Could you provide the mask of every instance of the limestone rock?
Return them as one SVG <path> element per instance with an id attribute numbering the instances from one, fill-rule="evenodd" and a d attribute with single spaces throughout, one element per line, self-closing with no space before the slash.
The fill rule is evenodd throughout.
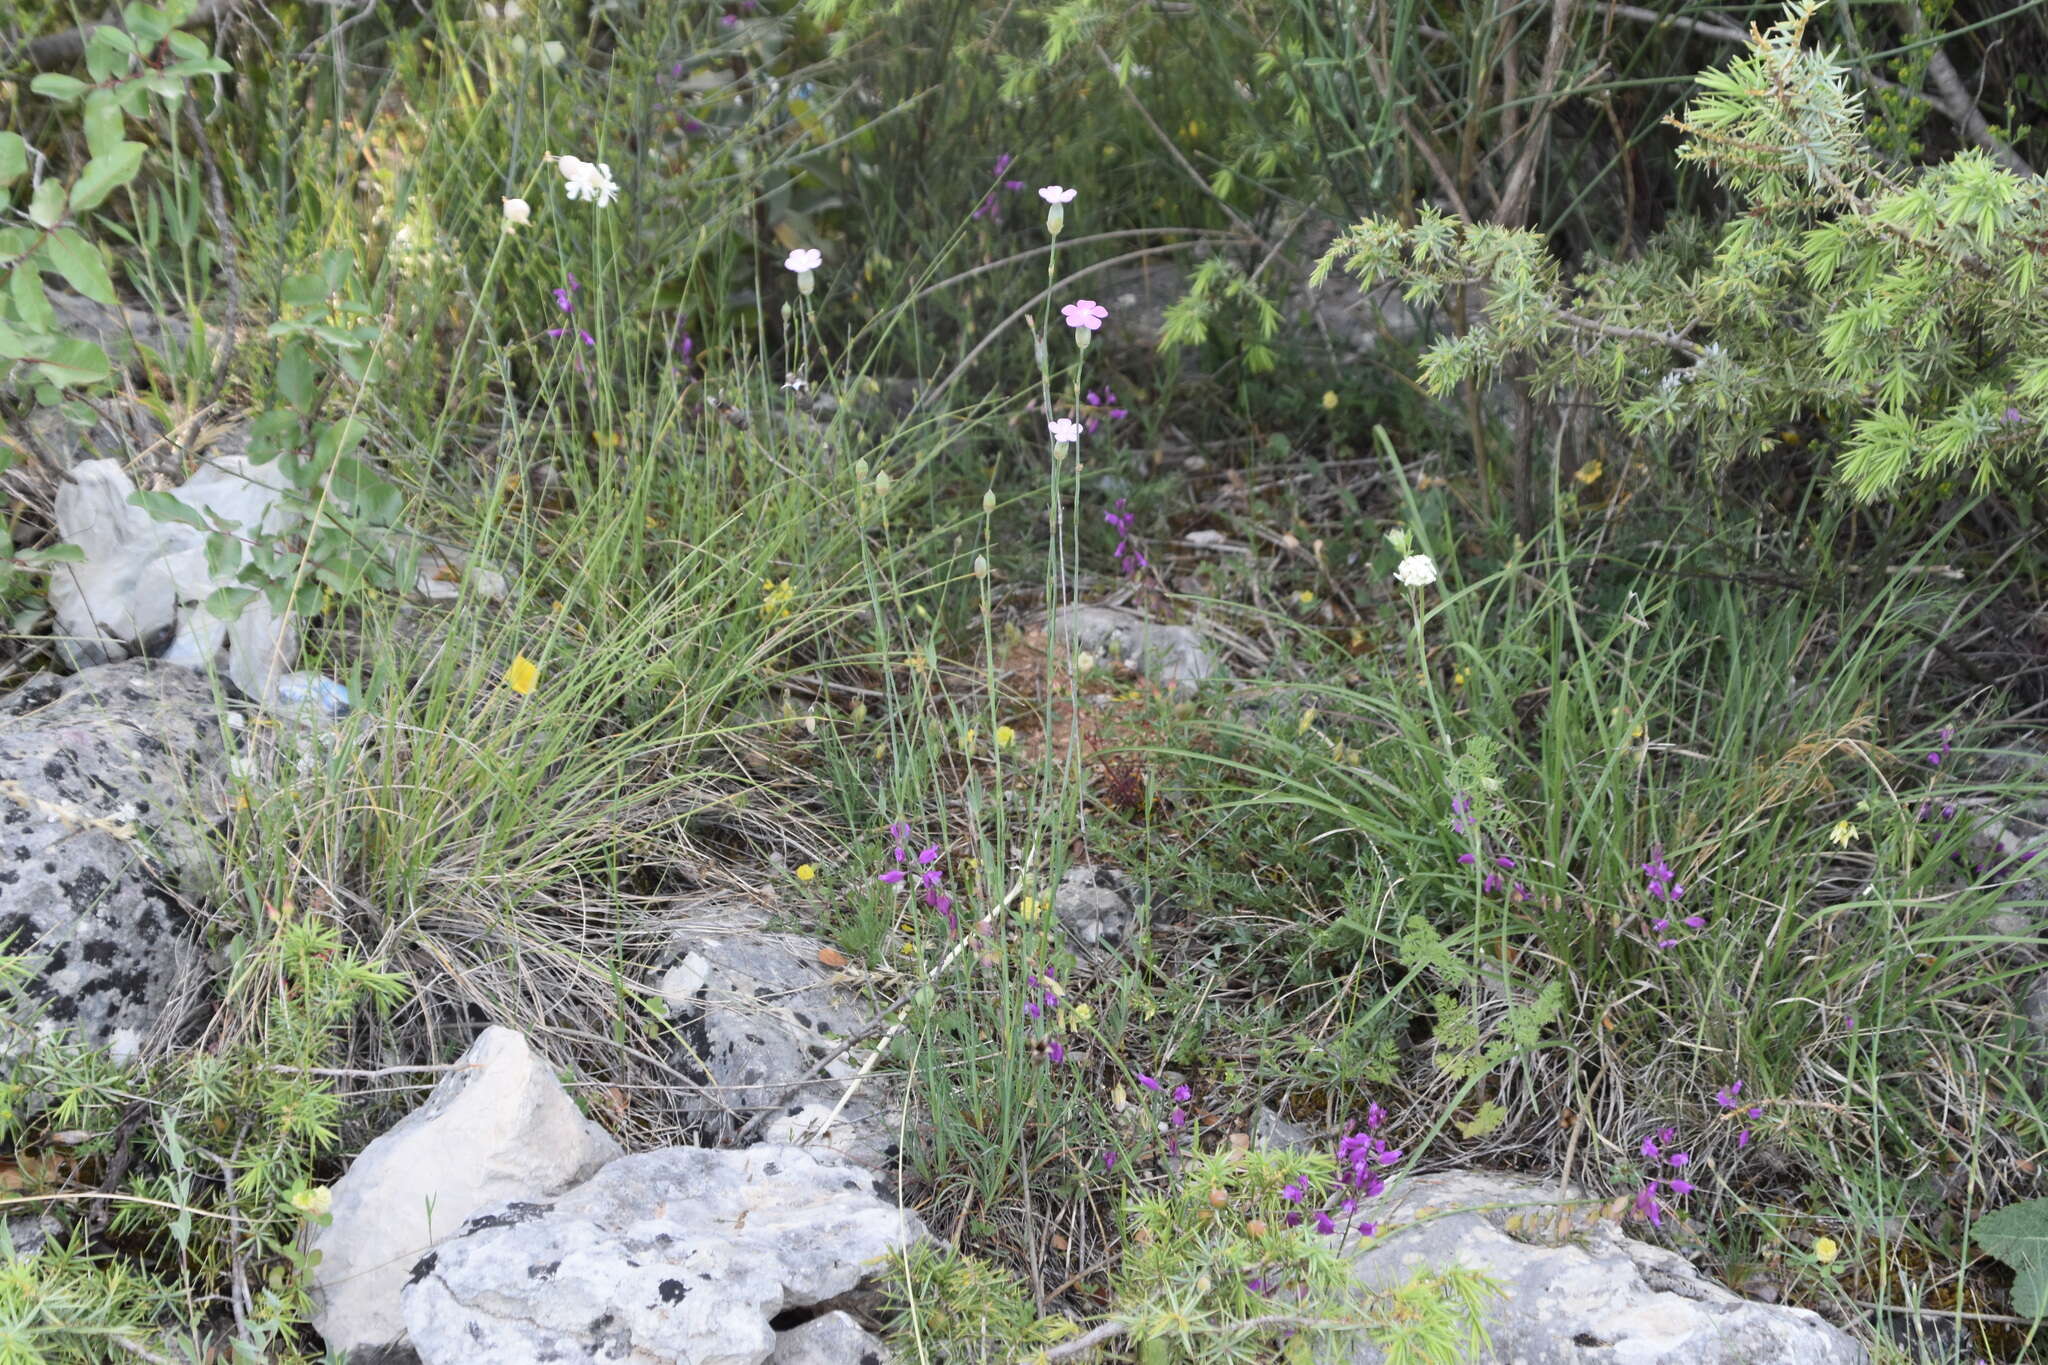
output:
<path id="1" fill-rule="evenodd" d="M 1489 1365 L 1589 1365 L 1593 1362 L 1626 1362 L 1630 1365 L 1866 1365 L 1868 1355 L 1854 1340 L 1810 1311 L 1746 1300 L 1702 1275 L 1680 1255 L 1626 1236 L 1607 1220 L 1583 1219 L 1570 1239 L 1521 1240 L 1507 1229 L 1542 1222 L 1561 1197 L 1555 1183 L 1480 1172 L 1446 1172 L 1398 1180 L 1384 1196 L 1361 1203 L 1360 1216 L 1379 1222 L 1381 1233 L 1353 1254 L 1358 1280 L 1370 1288 L 1391 1289 L 1424 1267 L 1460 1265 L 1491 1276 L 1506 1293 L 1488 1312 Z M 1352 1353 L 1353 1365 L 1379 1365 L 1384 1357 L 1367 1342 Z"/>
<path id="2" fill-rule="evenodd" d="M 1130 940 L 1137 930 L 1142 894 L 1135 881 L 1116 869 L 1093 865 L 1079 865 L 1066 870 L 1053 895 L 1053 908 L 1058 921 L 1075 941 L 1088 947 L 1116 947 Z"/>
<path id="3" fill-rule="evenodd" d="M 834 1311 L 778 1334 L 770 1365 L 888 1365 L 894 1359 L 884 1343 L 866 1331 L 847 1313 Z"/>
<path id="4" fill-rule="evenodd" d="M 786 1309 L 818 1304 L 854 1289 L 887 1252 L 928 1236 L 917 1216 L 877 1197 L 870 1173 L 827 1152 L 765 1144 L 741 1150 L 673 1148 L 620 1158 L 587 1181 L 550 1200 L 502 1202 L 476 1212 L 456 1234 L 414 1265 L 404 1291 L 404 1319 L 423 1365 L 600 1360 L 636 1365 L 761 1365 L 780 1347 L 771 1319 Z"/>
<path id="5" fill-rule="evenodd" d="M 160 317 L 144 310 L 120 305 L 107 305 L 65 290 L 50 290 L 46 293 L 55 315 L 56 330 L 67 335 L 93 341 L 103 349 L 116 372 L 134 367 L 140 358 L 138 345 L 167 359 L 190 344 L 191 326 L 175 316 Z"/>
<path id="6" fill-rule="evenodd" d="M 1311 1150 L 1315 1145 L 1312 1134 L 1307 1128 L 1286 1118 L 1269 1106 L 1261 1105 L 1253 1119 L 1251 1136 L 1255 1145 L 1264 1149 L 1279 1151 L 1304 1152 Z"/>
<path id="7" fill-rule="evenodd" d="M 71 677 L 37 676 L 0 702 L 0 939 L 32 961 L 25 992 L 40 1007 L 32 1025 L 41 1032 L 63 1032 L 126 1056 L 136 1051 L 203 959 L 180 895 L 200 895 L 210 883 L 210 861 L 203 831 L 226 811 L 229 760 L 220 704 L 206 680 L 184 669 L 133 662 L 96 668 Z"/>
<path id="8" fill-rule="evenodd" d="M 779 1112 L 763 1126 L 762 1137 L 824 1146 L 873 1170 L 887 1170 L 897 1153 L 896 1107 L 888 1084 L 871 1076 L 861 1084 L 828 1132 L 821 1123 L 840 1101 L 865 1056 L 857 1047 L 835 1056 L 846 1040 L 871 1029 L 876 1017 L 844 973 L 820 965 L 821 942 L 800 936 L 745 929 L 726 931 L 695 929 L 678 934 L 671 947 L 671 963 L 656 984 L 679 1038 L 671 1063 L 705 1087 L 694 1114 L 710 1135 L 730 1137 L 764 1105 Z M 826 1064 L 814 1079 L 805 1079 L 821 1061 Z"/>
<path id="9" fill-rule="evenodd" d="M 1190 690 L 1223 670 L 1200 632 L 1189 626 L 1154 623 L 1139 613 L 1122 608 L 1091 605 L 1077 605 L 1058 609 L 1052 617 L 1050 634 L 1071 650 L 1089 652 L 1104 660 L 1121 659 L 1146 678 L 1163 687 Z"/>
<path id="10" fill-rule="evenodd" d="M 517 1031 L 493 1026 L 480 1036 L 421 1106 L 365 1148 L 333 1190 L 331 1224 L 314 1232 L 309 1245 L 322 1256 L 314 1273 L 315 1327 L 333 1350 L 358 1362 L 388 1357 L 405 1339 L 400 1293 L 415 1262 L 487 1206 L 528 1208 L 590 1176 L 621 1150 L 601 1128 L 583 1118 L 546 1063 Z"/>
<path id="11" fill-rule="evenodd" d="M 2048 1046 L 2048 971 L 2035 978 L 2022 1002 L 2020 1011 L 2039 1041 Z"/>
<path id="12" fill-rule="evenodd" d="M 18 430 L 43 467 L 60 474 L 89 459 L 108 458 L 124 463 L 163 438 L 163 428 L 154 415 L 140 403 L 111 397 L 86 408 L 84 422 L 75 421 L 63 406 L 38 408 L 25 415 Z"/>
<path id="13" fill-rule="evenodd" d="M 206 532 L 188 524 L 159 521 L 127 500 L 136 489 L 116 461 L 92 460 L 79 463 L 56 495 L 56 516 L 63 540 L 84 550 L 83 561 L 53 568 L 49 596 L 65 648 L 75 666 L 91 665 L 142 653 L 204 672 L 224 662 L 229 676 L 245 695 L 267 703 L 297 654 L 297 636 L 288 617 L 279 617 L 262 594 L 248 602 L 234 622 L 223 621 L 202 605 L 216 588 L 235 584 L 231 574 L 218 579 L 207 564 Z M 298 517 L 285 502 L 283 474 L 274 465 L 260 466 L 239 455 L 211 461 L 175 492 L 184 505 L 238 523 L 240 536 L 276 535 Z"/>

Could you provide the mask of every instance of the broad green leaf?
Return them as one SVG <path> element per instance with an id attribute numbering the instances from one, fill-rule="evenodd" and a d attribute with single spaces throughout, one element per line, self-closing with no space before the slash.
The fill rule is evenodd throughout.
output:
<path id="1" fill-rule="evenodd" d="M 198 77 L 229 74 L 233 67 L 224 60 L 212 57 L 202 57 L 175 62 L 163 70 L 162 75 L 181 82 Z"/>
<path id="2" fill-rule="evenodd" d="M 111 25 L 101 25 L 94 30 L 89 41 L 102 44 L 114 50 L 131 55 L 139 55 L 140 49 L 134 37 L 126 31 Z"/>
<path id="3" fill-rule="evenodd" d="M 26 145 L 20 134 L 9 131 L 0 131 L 0 185 L 11 184 L 26 173 L 28 164 Z"/>
<path id="4" fill-rule="evenodd" d="M 242 544 L 235 536 L 221 532 L 215 532 L 208 535 L 205 542 L 205 554 L 209 575 L 217 580 L 228 577 L 238 569 L 242 560 Z"/>
<path id="5" fill-rule="evenodd" d="M 72 193 L 71 205 L 74 212 L 82 212 L 95 207 L 116 189 L 132 180 L 140 168 L 144 147 L 140 142 L 119 142 L 105 154 L 94 156 L 80 174 Z"/>
<path id="6" fill-rule="evenodd" d="M 222 586 L 210 593 L 203 604 L 205 610 L 219 619 L 229 622 L 237 620 L 245 608 L 260 595 L 257 590 L 244 587 Z"/>
<path id="7" fill-rule="evenodd" d="M 85 57 L 88 74 L 95 84 L 107 81 L 129 64 L 129 55 L 110 45 L 102 35 L 120 32 L 102 26 L 88 39 L 85 50 Z"/>
<path id="8" fill-rule="evenodd" d="M 125 121 L 117 96 L 110 90 L 96 90 L 86 98 L 83 119 L 83 124 L 90 154 L 96 157 L 110 152 L 122 141 Z"/>
<path id="9" fill-rule="evenodd" d="M 18 360 L 28 358 L 33 350 L 30 340 L 11 323 L 4 318 L 0 318 L 0 360 Z"/>
<path id="10" fill-rule="evenodd" d="M 2016 1272 L 2012 1293 L 2013 1306 L 2019 1313 L 2035 1319 L 2048 1318 L 2048 1199 L 2034 1199 L 2006 1206 L 1977 1221 L 1971 1233 L 1978 1246 L 2010 1267 Z"/>
<path id="11" fill-rule="evenodd" d="M 203 515 L 167 492 L 138 490 L 129 495 L 128 502 L 144 510 L 158 523 L 181 523 L 203 531 L 210 529 Z"/>
<path id="12" fill-rule="evenodd" d="M 77 99 L 90 88 L 86 82 L 62 73 L 46 72 L 36 76 L 29 86 L 34 93 L 56 101 L 67 103 Z"/>
<path id="13" fill-rule="evenodd" d="M 315 446 L 315 463 L 322 468 L 332 467 L 333 462 L 349 454 L 367 434 L 367 424 L 361 417 L 349 416 L 323 425 L 319 430 Z"/>
<path id="14" fill-rule="evenodd" d="M 71 387 L 102 382 L 110 377 L 111 369 L 106 353 L 97 343 L 81 338 L 65 337 L 55 341 L 46 357 L 36 362 L 37 371 L 52 385 Z"/>
<path id="15" fill-rule="evenodd" d="M 280 293 L 282 302 L 289 305 L 305 307 L 323 304 L 331 292 L 326 282 L 320 275 L 308 273 L 290 276 L 283 282 Z"/>
<path id="16" fill-rule="evenodd" d="M 53 175 L 45 177 L 37 187 L 31 199 L 28 211 L 29 220 L 40 228 L 46 229 L 54 226 L 63 219 L 67 200 L 66 188 L 59 178 Z"/>
<path id="17" fill-rule="evenodd" d="M 178 21 L 190 12 L 191 7 L 188 3 L 177 6 L 179 13 L 176 19 L 163 8 L 138 3 L 125 6 L 122 15 L 123 23 L 129 32 L 133 34 L 141 45 L 151 46 L 166 39 Z"/>
<path id="18" fill-rule="evenodd" d="M 302 412 L 310 411 L 317 392 L 317 374 L 303 341 L 294 340 L 286 343 L 282 350 L 277 368 L 276 377 L 280 392 L 292 406 Z"/>
<path id="19" fill-rule="evenodd" d="M 75 291 L 96 302 L 111 306 L 118 304 L 101 252 L 74 229 L 64 228 L 55 233 L 46 245 L 45 253 L 49 262 Z"/>
<path id="20" fill-rule="evenodd" d="M 47 332 L 53 329 L 55 324 L 54 310 L 49 303 L 42 284 L 39 261 L 33 258 L 12 270 L 9 282 L 10 293 L 17 318 L 28 328 L 34 331 Z"/>
<path id="21" fill-rule="evenodd" d="M 75 544 L 64 543 L 44 548 L 33 548 L 22 550 L 17 556 L 22 562 L 34 564 L 82 563 L 86 556 L 83 547 Z"/>

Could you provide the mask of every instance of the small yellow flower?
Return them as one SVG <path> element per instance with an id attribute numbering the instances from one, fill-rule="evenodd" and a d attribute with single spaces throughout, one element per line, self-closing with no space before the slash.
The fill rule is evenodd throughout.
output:
<path id="1" fill-rule="evenodd" d="M 815 880 L 818 872 L 813 864 L 806 863 L 798 866 L 795 870 L 795 875 L 799 881 L 808 882 Z"/>
<path id="2" fill-rule="evenodd" d="M 761 607 L 762 614 L 776 619 L 787 619 L 791 614 L 789 606 L 795 594 L 792 582 L 788 577 L 778 583 L 773 580 L 763 580 L 764 597 Z"/>
<path id="3" fill-rule="evenodd" d="M 1847 820 L 1842 820 L 1835 825 L 1829 835 L 1830 841 L 1840 847 L 1846 847 L 1855 840 L 1858 834 L 1857 826 Z"/>
<path id="4" fill-rule="evenodd" d="M 978 735 L 977 729 L 970 727 L 964 731 L 961 737 L 960 748 L 963 753 L 972 754 L 975 748 Z"/>
<path id="5" fill-rule="evenodd" d="M 536 686 L 539 674 L 538 665 L 520 653 L 505 672 L 504 681 L 516 694 L 523 696 L 530 695 Z"/>
<path id="6" fill-rule="evenodd" d="M 1597 458 L 1578 468 L 1573 475 L 1574 479 L 1582 485 L 1589 486 L 1600 479 L 1604 471 L 1603 462 Z"/>
<path id="7" fill-rule="evenodd" d="M 1311 707 L 1305 709 L 1300 717 L 1297 728 L 1297 736 L 1306 734 L 1316 721 L 1317 715 L 1317 708 Z"/>
<path id="8" fill-rule="evenodd" d="M 1072 1006 L 1070 1012 L 1076 1022 L 1084 1024 L 1092 1020 L 1092 1007 L 1083 1001 Z"/>
<path id="9" fill-rule="evenodd" d="M 331 1212 L 332 1192 L 330 1187 L 322 1185 L 293 1191 L 289 1196 L 289 1203 L 297 1210 L 309 1217 L 319 1217 Z"/>
<path id="10" fill-rule="evenodd" d="M 1296 594 L 1296 601 L 1303 606 L 1309 606 L 1315 604 L 1316 596 L 1312 591 L 1302 590 Z"/>
<path id="11" fill-rule="evenodd" d="M 1020 916 L 1028 922 L 1037 919 L 1044 907 L 1039 898 L 1029 894 L 1020 897 L 1018 909 Z"/>
<path id="12" fill-rule="evenodd" d="M 994 741 L 998 749 L 1008 749 L 1014 743 L 1016 736 L 1014 729 L 1006 725 L 998 726 L 994 733 Z"/>
<path id="13" fill-rule="evenodd" d="M 1337 409 L 1340 399 L 1334 390 L 1326 390 L 1321 397 L 1321 406 L 1327 411 Z"/>
<path id="14" fill-rule="evenodd" d="M 1817 1262 L 1822 1265 L 1832 1264 L 1839 1255 L 1840 1247 L 1833 1239 L 1823 1236 L 1815 1239 L 1813 1246 L 1813 1253 Z"/>
<path id="15" fill-rule="evenodd" d="M 1086 675 L 1095 669 L 1097 661 L 1092 653 L 1083 651 L 1074 655 L 1072 660 L 1073 672 L 1077 675 Z"/>
<path id="16" fill-rule="evenodd" d="M 1469 677 L 1462 667 L 1455 667 L 1452 677 L 1454 687 L 1465 687 Z"/>

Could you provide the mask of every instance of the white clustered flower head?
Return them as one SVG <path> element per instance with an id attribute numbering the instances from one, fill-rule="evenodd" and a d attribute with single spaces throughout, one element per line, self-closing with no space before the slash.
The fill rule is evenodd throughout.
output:
<path id="1" fill-rule="evenodd" d="M 1415 554 L 1404 558 L 1395 569 L 1394 577 L 1404 586 L 1414 589 L 1426 588 L 1438 580 L 1437 568 L 1432 558 L 1426 554 Z"/>
<path id="2" fill-rule="evenodd" d="M 591 202 L 600 207 L 608 206 L 619 195 L 618 187 L 613 179 L 607 163 L 591 163 L 572 156 L 557 157 L 557 166 L 565 181 L 566 193 L 570 199 Z"/>
<path id="3" fill-rule="evenodd" d="M 1048 424 L 1048 430 L 1056 445 L 1069 445 L 1078 443 L 1083 431 L 1081 424 L 1072 419 L 1063 418 L 1051 420 Z"/>
<path id="4" fill-rule="evenodd" d="M 785 262 L 786 268 L 794 272 L 803 273 L 817 270 L 822 265 L 822 251 L 814 248 L 797 249 L 790 253 Z"/>
<path id="5" fill-rule="evenodd" d="M 508 232 L 514 228 L 524 226 L 530 222 L 531 208 L 528 202 L 522 198 L 509 197 L 501 199 L 505 227 Z"/>

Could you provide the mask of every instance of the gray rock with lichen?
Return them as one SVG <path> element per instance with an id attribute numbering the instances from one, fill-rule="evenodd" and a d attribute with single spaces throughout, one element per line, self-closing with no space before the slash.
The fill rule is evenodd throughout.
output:
<path id="1" fill-rule="evenodd" d="M 414 1265 L 402 1297 L 409 1338 L 424 1365 L 474 1365 L 478 1362 L 602 1360 L 644 1365 L 762 1365 L 780 1347 L 773 1320 L 786 1310 L 817 1304 L 854 1290 L 894 1250 L 929 1237 L 917 1215 L 877 1196 L 872 1174 L 827 1152 L 765 1144 L 741 1150 L 670 1148 L 617 1159 L 577 1187 L 548 1200 L 497 1204 L 478 1211 L 450 1238 Z"/>
<path id="2" fill-rule="evenodd" d="M 1352 1254 L 1356 1278 L 1366 1288 L 1386 1291 L 1405 1283 L 1420 1269 L 1456 1266 L 1484 1273 L 1503 1291 L 1487 1308 L 1485 1365 L 1586 1365 L 1625 1361 L 1632 1365 L 1866 1365 L 1867 1353 L 1854 1340 L 1809 1310 L 1748 1301 L 1705 1276 L 1678 1254 L 1627 1236 L 1578 1191 L 1520 1176 L 1456 1170 L 1407 1178 L 1360 1206 L 1360 1216 L 1378 1223 L 1380 1232 Z M 1384 1355 L 1362 1340 L 1351 1355 L 1352 1365 L 1381 1365 Z"/>
<path id="3" fill-rule="evenodd" d="M 134 662 L 97 667 L 69 678 L 40 674 L 0 701 L 0 940 L 29 963 L 22 992 L 33 1009 L 14 1023 L 132 1054 L 157 1025 L 202 956 L 181 897 L 201 893 L 211 880 L 203 829 L 226 813 L 229 748 L 222 733 L 223 712 L 207 680 L 185 669 Z"/>
<path id="4" fill-rule="evenodd" d="M 1088 947 L 1118 947 L 1135 936 L 1143 899 L 1141 890 L 1131 878 L 1117 869 L 1096 865 L 1079 865 L 1066 870 L 1053 895 L 1054 914 L 1068 935 L 1079 944 Z"/>
<path id="5" fill-rule="evenodd" d="M 1157 623 L 1134 611 L 1110 606 L 1078 605 L 1058 609 L 1052 616 L 1050 634 L 1069 650 L 1091 652 L 1104 662 L 1119 660 L 1129 664 L 1139 675 L 1164 688 L 1189 690 L 1223 671 L 1210 645 L 1201 632 L 1189 626 Z"/>
<path id="6" fill-rule="evenodd" d="M 866 1057 L 847 1041 L 871 1033 L 877 1018 L 846 969 L 824 966 L 821 942 L 801 936 L 738 928 L 730 931 L 690 930 L 677 935 L 655 989 L 667 1008 L 675 1042 L 670 1063 L 701 1087 L 691 1110 L 708 1135 L 730 1139 L 766 1107 L 773 1110 L 756 1129 L 764 1139 L 821 1146 L 878 1172 L 892 1166 L 898 1150 L 896 1095 L 888 1082 L 872 1075 L 860 1081 L 851 1099 L 840 1105 Z"/>

